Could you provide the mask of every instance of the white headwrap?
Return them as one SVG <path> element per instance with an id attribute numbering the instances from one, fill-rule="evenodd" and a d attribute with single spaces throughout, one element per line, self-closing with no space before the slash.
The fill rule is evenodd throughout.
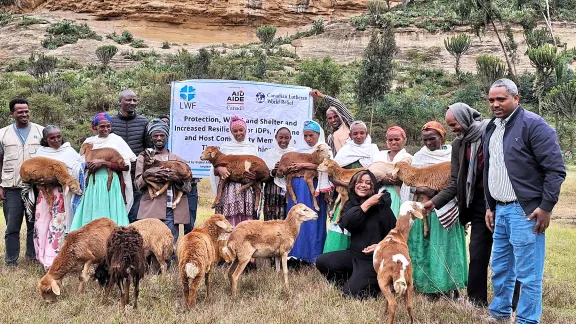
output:
<path id="1" fill-rule="evenodd" d="M 262 158 L 270 170 L 271 170 L 275 167 L 276 163 L 280 161 L 281 157 L 286 153 L 295 151 L 295 148 L 289 145 L 286 149 L 281 149 L 276 140 L 275 142 L 274 140 L 273 147 L 269 149 L 263 153 Z M 277 186 L 285 190 L 286 188 L 286 181 L 284 177 L 282 178 L 275 177 L 274 182 Z M 281 128 L 275 133 L 277 134 L 280 129 L 287 129 L 285 128 Z"/>
<path id="2" fill-rule="evenodd" d="M 359 145 L 355 143 L 352 139 L 348 139 L 343 147 L 339 150 L 334 159 L 342 168 L 353 163 L 357 161 L 364 167 L 368 167 L 373 161 L 375 157 L 379 152 L 377 145 L 371 143 L 371 137 L 368 135 L 364 142 Z"/>
<path id="3" fill-rule="evenodd" d="M 404 148 L 398 152 L 395 156 L 392 161 L 390 161 L 389 156 L 389 154 L 390 150 L 384 150 L 377 153 L 374 157 L 373 162 L 386 162 L 395 163 L 400 161 L 408 157 L 412 157 L 411 153 L 410 155 Z"/>

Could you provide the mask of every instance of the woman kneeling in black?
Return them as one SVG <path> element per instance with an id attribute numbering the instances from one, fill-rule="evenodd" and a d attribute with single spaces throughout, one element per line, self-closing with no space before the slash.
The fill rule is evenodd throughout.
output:
<path id="1" fill-rule="evenodd" d="M 372 254 L 378 243 L 395 227 L 396 219 L 390 207 L 391 201 L 390 194 L 386 191 L 377 194 L 379 187 L 374 175 L 369 171 L 362 171 L 355 174 L 349 183 L 349 201 L 344 205 L 340 222 L 340 227 L 348 230 L 351 234 L 351 246 L 347 250 L 331 252 L 320 255 L 316 261 L 316 268 L 331 282 L 342 289 L 344 295 L 360 298 L 377 295 L 380 290 L 378 286 L 377 275 L 373 267 Z"/>

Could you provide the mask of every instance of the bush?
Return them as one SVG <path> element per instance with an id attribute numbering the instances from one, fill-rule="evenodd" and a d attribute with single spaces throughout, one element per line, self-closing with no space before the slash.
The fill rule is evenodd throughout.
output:
<path id="1" fill-rule="evenodd" d="M 136 48 L 145 48 L 149 47 L 145 43 L 143 39 L 133 39 L 131 43 L 130 44 L 131 47 Z"/>
<path id="2" fill-rule="evenodd" d="M 108 65 L 111 59 L 115 56 L 118 51 L 117 47 L 113 45 L 105 45 L 98 47 L 95 51 L 95 52 L 99 60 L 103 65 L 105 69 Z"/>
<path id="3" fill-rule="evenodd" d="M 276 31 L 276 27 L 274 26 L 268 26 L 264 25 L 257 28 L 256 33 L 256 35 L 261 42 L 266 46 L 268 46 L 272 45 L 275 35 Z"/>
<path id="4" fill-rule="evenodd" d="M 164 41 L 161 47 L 163 49 L 170 49 L 171 45 L 170 47 L 170 42 L 166 41 Z"/>
<path id="5" fill-rule="evenodd" d="M 439 58 L 442 49 L 438 46 L 433 46 L 424 50 L 416 49 L 409 49 L 404 52 L 408 60 L 417 65 L 423 63 L 429 63 L 434 61 Z"/>
<path id="6" fill-rule="evenodd" d="M 65 105 L 60 98 L 43 93 L 35 93 L 28 98 L 30 105 L 34 110 L 34 115 L 37 121 L 41 121 L 40 124 L 45 125 L 51 124 L 54 125 L 59 125 L 63 116 L 64 112 L 64 107 Z"/>
<path id="7" fill-rule="evenodd" d="M 319 18 L 314 21 L 312 26 L 311 28 L 311 32 L 315 35 L 321 34 L 325 31 L 324 22 L 323 18 Z"/>
<path id="8" fill-rule="evenodd" d="M 25 71 L 28 69 L 28 61 L 24 59 L 20 58 L 21 59 L 14 60 L 9 63 L 5 70 L 6 72 Z"/>
<path id="9" fill-rule="evenodd" d="M 361 15 L 359 16 L 351 17 L 350 20 L 351 24 L 357 29 L 355 30 L 363 31 L 365 30 L 369 23 L 370 19 L 367 15 Z"/>
<path id="10" fill-rule="evenodd" d="M 128 30 L 124 30 L 121 35 L 117 35 L 115 31 L 113 33 L 106 36 L 107 38 L 111 39 L 117 43 L 120 44 L 129 44 L 133 42 L 134 40 L 133 35 Z"/>
<path id="11" fill-rule="evenodd" d="M 40 19 L 32 17 L 27 16 L 23 16 L 19 22 L 18 21 L 18 26 L 27 26 L 36 24 L 47 23 L 47 21 Z"/>
<path id="12" fill-rule="evenodd" d="M 56 57 L 46 55 L 42 53 L 38 54 L 32 53 L 29 59 L 28 73 L 36 78 L 43 78 L 47 77 L 55 70 L 57 65 L 57 61 L 58 61 Z"/>
<path id="13" fill-rule="evenodd" d="M 506 66 L 502 59 L 488 54 L 484 54 L 477 57 L 476 61 L 477 73 L 483 85 L 485 91 L 488 91 L 493 82 L 501 78 L 505 77 L 506 73 Z"/>
<path id="14" fill-rule="evenodd" d="M 48 36 L 42 40 L 42 47 L 49 49 L 55 49 L 67 44 L 74 44 L 80 39 L 93 39 L 101 41 L 102 37 L 93 32 L 86 23 L 78 25 L 73 24 L 73 22 L 69 20 L 64 20 L 56 23 L 47 28 Z"/>

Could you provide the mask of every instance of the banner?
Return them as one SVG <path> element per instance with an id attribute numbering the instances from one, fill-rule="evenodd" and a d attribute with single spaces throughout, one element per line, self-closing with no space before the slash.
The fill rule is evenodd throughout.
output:
<path id="1" fill-rule="evenodd" d="M 220 80 L 186 80 L 172 83 L 170 130 L 169 147 L 172 152 L 186 160 L 192 169 L 194 177 L 201 178 L 208 177 L 211 163 L 199 159 L 201 153 L 208 146 L 219 146 L 225 142 L 229 142 L 233 139 L 229 127 L 230 118 L 236 114 L 247 122 L 247 139 L 257 145 L 260 155 L 273 145 L 276 130 L 281 127 L 288 127 L 293 135 L 291 145 L 296 147 L 303 142 L 302 130 L 304 121 L 312 118 L 313 110 L 313 101 L 309 94 L 310 88 L 305 87 L 256 82 Z"/>

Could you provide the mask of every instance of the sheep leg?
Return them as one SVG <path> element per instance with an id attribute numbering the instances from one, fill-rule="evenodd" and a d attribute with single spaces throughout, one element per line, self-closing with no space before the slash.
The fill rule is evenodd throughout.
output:
<path id="1" fill-rule="evenodd" d="M 190 284 L 190 290 L 188 296 L 187 305 L 190 307 L 194 307 L 196 306 L 197 290 L 201 282 L 202 277 L 205 275 L 202 270 L 192 281 Z"/>
<path id="2" fill-rule="evenodd" d="M 346 190 L 342 190 L 339 194 L 340 200 L 340 209 L 344 206 L 349 199 L 349 198 L 348 194 Z M 336 220 L 336 223 L 339 223 L 341 219 L 342 214 L 341 209 L 340 212 Z"/>
<path id="3" fill-rule="evenodd" d="M 316 210 L 320 210 L 320 208 L 318 204 L 317 199 L 315 196 L 315 190 L 313 184 L 313 178 L 307 175 L 305 175 L 304 178 L 307 184 L 311 194 L 314 206 L 314 207 Z"/>
<path id="4" fill-rule="evenodd" d="M 181 190 L 177 190 L 176 197 L 173 202 L 172 205 L 172 209 L 175 209 L 180 201 L 183 195 L 183 191 Z"/>
<path id="5" fill-rule="evenodd" d="M 255 195 L 255 200 L 254 209 L 257 213 L 257 211 L 260 205 L 261 193 L 261 188 L 259 183 L 255 183 L 252 185 Z"/>
<path id="6" fill-rule="evenodd" d="M 167 182 L 165 183 L 164 183 L 162 187 L 158 190 L 156 191 L 155 195 L 158 196 L 162 195 L 163 193 L 167 191 L 168 187 L 171 183 L 172 182 Z"/>
<path id="7" fill-rule="evenodd" d="M 239 188 L 237 189 L 236 193 L 239 194 L 244 191 L 248 189 L 249 187 L 253 186 L 254 182 L 248 182 L 248 183 L 243 185 Z"/>
<path id="8" fill-rule="evenodd" d="M 249 262 L 251 258 L 246 258 L 245 260 L 241 261 L 238 262 L 238 265 L 232 275 L 232 297 L 236 297 L 237 293 L 238 281 L 240 276 Z"/>
<path id="9" fill-rule="evenodd" d="M 425 211 L 425 213 L 423 213 L 423 225 L 424 237 L 427 237 L 429 233 L 428 220 L 428 215 Z"/>
<path id="10" fill-rule="evenodd" d="M 187 304 L 189 292 L 189 280 L 186 273 L 185 272 L 181 272 L 180 276 L 183 290 L 183 295 L 185 304 Z"/>
<path id="11" fill-rule="evenodd" d="M 275 257 L 275 263 L 276 271 L 278 274 L 281 270 L 280 266 L 281 258 L 278 256 Z"/>
<path id="12" fill-rule="evenodd" d="M 394 296 L 391 291 L 391 287 L 388 285 L 384 284 L 384 282 L 380 280 L 379 281 L 379 285 L 381 289 L 381 290 L 385 297 L 387 302 L 388 315 L 386 323 L 389 324 L 393 324 L 395 313 L 396 305 L 396 301 Z M 385 310 L 386 312 L 386 307 Z"/>
<path id="13" fill-rule="evenodd" d="M 104 290 L 104 294 L 102 300 L 102 304 L 106 304 L 108 299 L 109 294 L 114 284 L 114 280 L 111 278 L 110 277 L 106 285 Z"/>
<path id="14" fill-rule="evenodd" d="M 238 260 L 237 258 L 233 260 L 228 272 L 228 277 L 230 282 L 232 283 L 233 274 L 236 269 L 238 266 Z"/>
<path id="15" fill-rule="evenodd" d="M 211 271 L 207 271 L 209 272 L 206 272 L 205 277 L 206 295 L 206 299 L 210 299 L 211 295 Z"/>
<path id="16" fill-rule="evenodd" d="M 225 179 L 220 178 L 218 185 L 216 198 L 215 199 L 211 207 L 211 208 L 215 208 L 215 207 L 220 201 L 222 193 L 223 187 L 223 186 L 226 181 Z"/>
<path id="17" fill-rule="evenodd" d="M 329 216 L 330 220 L 334 214 L 337 207 L 341 200 L 341 194 L 339 193 L 330 212 Z"/>
<path id="18" fill-rule="evenodd" d="M 413 299 L 413 283 L 414 282 L 410 281 L 408 283 L 406 292 L 404 298 L 407 309 L 410 319 L 410 323 L 414 323 L 414 312 L 412 303 Z"/>
<path id="19" fill-rule="evenodd" d="M 287 262 L 288 252 L 286 252 L 281 255 L 282 260 L 282 269 L 284 276 L 284 281 L 285 287 L 287 291 L 289 290 L 288 275 L 288 271 Z"/>
<path id="20" fill-rule="evenodd" d="M 286 185 L 287 191 L 290 195 L 294 204 L 297 204 L 297 199 L 294 191 L 292 186 L 292 182 L 293 176 L 290 174 L 287 175 Z"/>
<path id="21" fill-rule="evenodd" d="M 150 186 L 147 186 L 148 193 L 151 199 L 153 199 L 157 196 L 154 195 L 154 190 L 153 192 L 152 186 L 148 185 Z"/>
<path id="22" fill-rule="evenodd" d="M 133 308 L 136 309 L 138 308 L 138 304 L 139 288 L 139 283 L 140 279 L 136 276 L 134 278 L 134 301 Z"/>
<path id="23" fill-rule="evenodd" d="M 128 278 L 123 279 L 124 283 L 125 283 L 124 288 L 122 293 L 121 304 L 120 306 L 123 311 L 125 310 L 125 305 L 130 302 L 129 301 L 130 283 L 132 276 L 131 274 L 128 274 Z"/>
<path id="24" fill-rule="evenodd" d="M 107 169 L 108 175 L 107 188 L 109 192 L 111 188 L 111 185 L 113 177 L 112 170 L 108 168 Z"/>
<path id="25" fill-rule="evenodd" d="M 80 280 L 78 290 L 78 294 L 84 294 L 85 290 L 85 284 L 89 279 L 89 275 L 88 273 L 93 263 L 95 258 L 91 252 L 90 254 L 92 258 L 87 260 L 85 263 L 82 271 L 79 278 Z"/>
<path id="26" fill-rule="evenodd" d="M 161 255 L 154 253 L 154 257 L 156 261 L 156 263 L 158 263 L 160 267 L 160 271 L 162 275 L 162 276 L 166 276 L 167 270 L 167 264 L 165 260 L 161 257 Z"/>

